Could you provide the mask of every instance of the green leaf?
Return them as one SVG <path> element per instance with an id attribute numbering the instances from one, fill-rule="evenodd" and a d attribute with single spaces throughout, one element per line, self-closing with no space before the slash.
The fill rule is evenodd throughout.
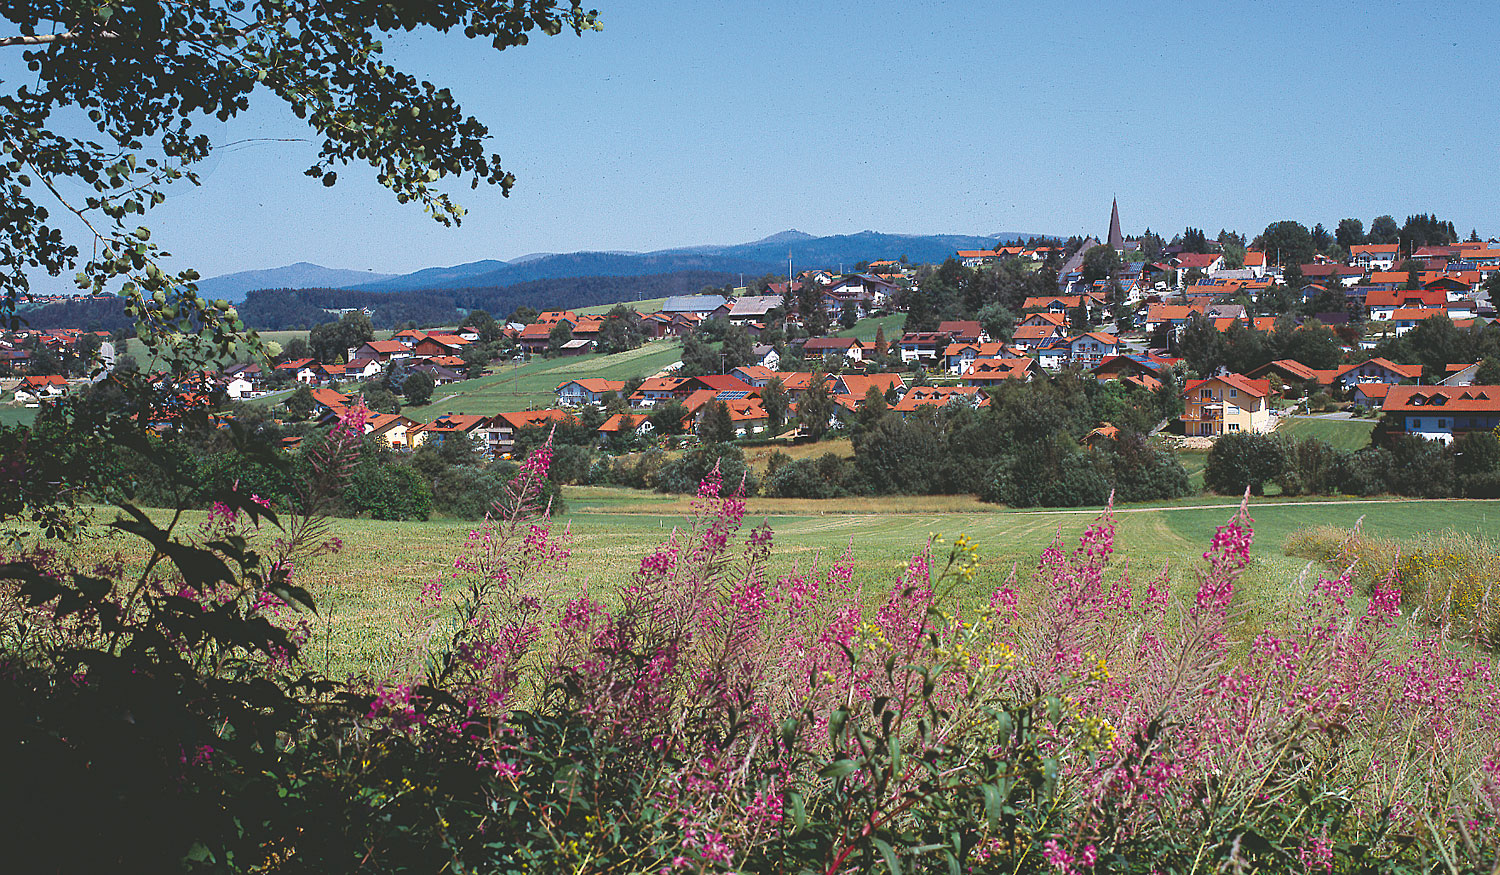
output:
<path id="1" fill-rule="evenodd" d="M 894 875 L 902 875 L 903 870 L 898 857 L 891 845 L 887 842 L 878 838 L 871 838 L 872 843 L 881 853 L 885 863 L 890 872 Z"/>
<path id="2" fill-rule="evenodd" d="M 860 766 L 853 760 L 845 758 L 837 761 L 825 767 L 818 773 L 821 778 L 837 780 L 847 776 L 858 770 Z"/>

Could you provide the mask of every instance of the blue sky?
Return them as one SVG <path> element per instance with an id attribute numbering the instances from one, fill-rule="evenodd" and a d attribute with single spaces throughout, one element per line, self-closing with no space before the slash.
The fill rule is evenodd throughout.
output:
<path id="1" fill-rule="evenodd" d="M 520 180 L 509 199 L 494 191 L 457 191 L 470 213 L 460 230 L 444 229 L 413 208 L 400 206 L 360 168 L 346 168 L 333 190 L 300 176 L 314 152 L 310 142 L 251 142 L 225 148 L 209 160 L 202 188 L 179 190 L 149 218 L 157 241 L 207 276 L 302 261 L 385 273 L 542 251 L 655 248 L 752 240 L 791 227 L 819 235 L 874 230 L 902 233 L 1105 232 L 1111 196 L 1119 197 L 1125 231 L 1235 228 L 1251 235 L 1280 218 L 1333 225 L 1340 218 L 1432 211 L 1485 235 L 1500 234 L 1500 201 L 1493 197 L 1500 111 L 1494 83 L 1500 13 L 1495 4 L 1321 0 L 1201 3 L 828 2 L 729 4 L 598 0 L 604 31 L 543 39 L 503 53 L 454 37 L 392 40 L 394 62 L 453 91 L 494 133 L 494 148 Z M 309 136 L 290 115 L 263 102 L 240 120 L 206 126 L 217 142 Z M 3 58 L 0 78 L 12 79 L 14 60 Z"/>

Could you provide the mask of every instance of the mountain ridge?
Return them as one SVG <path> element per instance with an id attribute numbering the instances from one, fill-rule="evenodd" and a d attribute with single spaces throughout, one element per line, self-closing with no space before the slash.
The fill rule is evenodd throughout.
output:
<path id="1" fill-rule="evenodd" d="M 687 271 L 710 271 L 747 277 L 771 274 L 782 276 L 790 269 L 850 269 L 858 262 L 905 257 L 913 263 L 940 262 L 959 249 L 984 248 L 1034 235 L 1012 232 L 990 235 L 932 234 L 893 234 L 868 230 L 852 234 L 816 236 L 793 228 L 746 243 L 686 246 L 641 253 L 615 250 L 556 253 L 536 252 L 508 260 L 484 259 L 447 266 L 434 266 L 399 275 L 373 275 L 367 272 L 332 269 L 304 261 L 278 268 L 222 275 L 199 281 L 200 291 L 206 296 L 242 300 L 250 290 L 276 288 L 329 288 L 376 292 L 396 292 L 501 287 L 530 282 L 575 277 L 616 277 L 649 276 Z"/>

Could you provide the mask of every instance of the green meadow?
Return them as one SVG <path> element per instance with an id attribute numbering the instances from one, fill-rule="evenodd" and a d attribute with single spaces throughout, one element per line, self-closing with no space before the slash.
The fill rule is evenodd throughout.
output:
<path id="1" fill-rule="evenodd" d="M 745 527 L 767 522 L 776 534 L 772 572 L 778 575 L 816 563 L 824 567 L 849 549 L 857 581 L 868 598 L 879 598 L 912 556 L 935 534 L 951 540 L 964 533 L 979 544 L 981 560 L 975 580 L 952 597 L 976 605 L 1014 571 L 1024 591 L 1041 550 L 1059 536 L 1070 550 L 1098 510 L 1028 512 L 1004 510 L 959 497 L 814 501 L 750 500 Z M 308 561 L 297 575 L 319 604 L 314 664 L 337 673 L 381 666 L 400 637 L 404 612 L 427 581 L 452 573 L 454 560 L 475 523 L 445 518 L 422 523 L 343 519 L 331 521 L 331 533 L 344 541 L 341 553 Z M 1311 503 L 1268 502 L 1251 504 L 1257 547 L 1240 591 L 1250 624 L 1308 568 L 1306 561 L 1285 556 L 1283 546 L 1294 531 L 1321 524 L 1350 529 L 1361 518 L 1365 534 L 1406 540 L 1447 530 L 1500 540 L 1500 501 L 1384 500 Z M 566 511 L 554 520 L 559 531 L 566 529 L 574 552 L 557 593 L 589 591 L 606 600 L 633 574 L 642 556 L 688 525 L 691 499 L 618 489 L 568 487 Z M 1215 497 L 1194 505 L 1157 509 L 1118 508 L 1117 563 L 1129 567 L 1137 583 L 1166 570 L 1177 593 L 1190 597 L 1210 537 L 1235 511 L 1234 503 Z M 129 538 L 106 536 L 90 542 L 86 552 L 96 557 L 120 549 L 139 560 L 141 543 Z M 188 513 L 184 524 L 196 526 L 203 514 Z M 100 523 L 111 516 L 101 509 Z"/>

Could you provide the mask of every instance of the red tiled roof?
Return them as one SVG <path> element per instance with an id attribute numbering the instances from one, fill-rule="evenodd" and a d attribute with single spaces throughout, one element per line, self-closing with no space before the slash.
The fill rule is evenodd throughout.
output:
<path id="1" fill-rule="evenodd" d="M 1182 391 L 1182 397 L 1189 397 L 1205 385 L 1216 381 L 1221 382 L 1238 390 L 1257 397 L 1264 397 L 1270 395 L 1270 387 L 1269 380 L 1252 380 L 1242 375 L 1236 374 L 1230 374 L 1202 380 L 1192 380 L 1187 382 Z"/>
<path id="2" fill-rule="evenodd" d="M 1386 411 L 1423 413 L 1462 412 L 1500 412 L 1500 386 L 1486 386 L 1476 385 L 1461 387 L 1431 386 L 1404 386 L 1396 385 L 1388 390 L 1382 410 Z"/>

